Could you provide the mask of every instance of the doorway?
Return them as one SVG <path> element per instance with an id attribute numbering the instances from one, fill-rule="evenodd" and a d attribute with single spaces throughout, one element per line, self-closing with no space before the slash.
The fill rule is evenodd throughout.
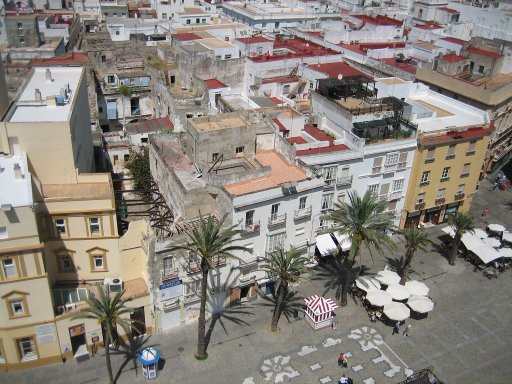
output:
<path id="1" fill-rule="evenodd" d="M 251 286 L 249 285 L 250 286 L 241 287 L 240 296 L 241 302 L 245 302 L 249 301 L 249 294 Z"/>
<path id="2" fill-rule="evenodd" d="M 85 325 L 81 324 L 69 328 L 69 332 L 72 350 L 73 356 L 80 354 L 76 352 L 82 352 L 83 350 L 87 351 Z"/>
<path id="3" fill-rule="evenodd" d="M 130 319 L 132 323 L 131 328 L 132 338 L 136 338 L 136 337 L 144 335 L 146 332 L 144 307 L 140 307 L 136 308 L 133 308 L 130 314 Z"/>
<path id="4" fill-rule="evenodd" d="M 424 219 L 425 224 L 430 222 L 430 223 L 435 225 L 438 224 L 440 216 L 441 210 L 441 208 L 440 208 L 430 211 L 428 209 Z"/>

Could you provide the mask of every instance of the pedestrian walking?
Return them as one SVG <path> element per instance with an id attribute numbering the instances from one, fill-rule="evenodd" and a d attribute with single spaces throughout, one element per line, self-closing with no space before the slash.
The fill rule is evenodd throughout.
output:
<path id="1" fill-rule="evenodd" d="M 488 216 L 487 215 L 489 211 L 489 210 L 488 208 L 484 208 L 482 214 L 483 218 L 484 216 Z"/>
<path id="2" fill-rule="evenodd" d="M 410 334 L 411 330 L 411 326 L 409 323 L 404 330 L 403 333 L 403 337 L 407 336 L 410 337 L 411 333 Z"/>
<path id="3" fill-rule="evenodd" d="M 393 329 L 392 335 L 397 334 L 399 334 L 400 330 L 400 321 L 397 321 L 394 326 Z"/>
<path id="4" fill-rule="evenodd" d="M 346 374 L 343 374 L 339 381 L 339 384 L 348 384 L 348 378 L 344 375 Z"/>

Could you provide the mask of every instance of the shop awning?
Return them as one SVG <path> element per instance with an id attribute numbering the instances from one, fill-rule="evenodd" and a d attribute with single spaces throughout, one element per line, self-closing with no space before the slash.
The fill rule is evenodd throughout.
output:
<path id="1" fill-rule="evenodd" d="M 330 234 L 323 234 L 316 237 L 316 247 L 320 253 L 321 256 L 327 256 L 332 254 L 337 248 L 335 243 Z"/>
<path id="2" fill-rule="evenodd" d="M 339 244 L 340 248 L 344 251 L 346 251 L 350 250 L 351 246 L 351 241 L 348 234 L 340 234 L 337 232 L 335 232 L 334 235 Z"/>

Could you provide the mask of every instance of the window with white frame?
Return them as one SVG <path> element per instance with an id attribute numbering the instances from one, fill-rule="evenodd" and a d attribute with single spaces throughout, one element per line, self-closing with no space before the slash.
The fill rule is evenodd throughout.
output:
<path id="1" fill-rule="evenodd" d="M 277 204 L 272 204 L 271 209 L 271 220 L 276 220 L 279 212 L 279 203 L 275 203 Z"/>
<path id="2" fill-rule="evenodd" d="M 399 153 L 397 152 L 392 152 L 394 153 L 389 153 L 386 155 L 385 162 L 385 166 L 387 167 L 395 165 L 398 163 L 399 155 Z"/>
<path id="3" fill-rule="evenodd" d="M 321 205 L 321 209 L 323 210 L 327 210 L 332 208 L 332 206 L 334 194 L 325 194 L 323 195 L 322 196 Z"/>
<path id="4" fill-rule="evenodd" d="M 163 258 L 163 275 L 166 276 L 174 274 L 176 272 L 174 266 L 173 256 L 167 256 Z"/>
<path id="5" fill-rule="evenodd" d="M 444 180 L 449 178 L 450 167 L 445 167 L 442 172 L 441 179 Z"/>
<path id="6" fill-rule="evenodd" d="M 10 302 L 12 313 L 14 317 L 23 315 L 25 314 L 25 310 L 23 300 L 19 299 L 15 299 L 17 300 L 11 300 Z"/>
<path id="7" fill-rule="evenodd" d="M 332 184 L 336 178 L 337 166 L 331 166 L 327 167 L 324 167 L 322 171 L 323 173 L 324 180 L 326 183 L 327 184 Z"/>
<path id="8" fill-rule="evenodd" d="M 66 234 L 66 224 L 65 219 L 55 219 L 54 221 L 57 234 Z"/>
<path id="9" fill-rule="evenodd" d="M 8 258 L 2 260 L 3 271 L 6 278 L 10 278 L 15 277 L 17 276 L 17 272 L 16 265 L 14 259 L 10 258 Z"/>
<path id="10" fill-rule="evenodd" d="M 458 186 L 456 192 L 456 194 L 462 194 L 464 193 L 465 185 L 463 184 L 459 185 Z"/>
<path id="11" fill-rule="evenodd" d="M 402 191 L 404 187 L 404 178 L 400 179 L 393 180 L 392 189 L 393 192 Z"/>
<path id="12" fill-rule="evenodd" d="M 26 361 L 35 360 L 38 358 L 35 346 L 33 337 L 24 337 L 26 338 L 17 339 L 17 343 L 19 355 L 20 355 L 20 359 L 22 362 Z"/>
<path id="13" fill-rule="evenodd" d="M 61 267 L 61 271 L 65 272 L 69 272 L 74 271 L 73 262 L 72 257 L 69 255 L 61 255 L 60 258 Z"/>
<path id="14" fill-rule="evenodd" d="M 92 256 L 93 262 L 93 269 L 96 270 L 103 270 L 105 269 L 104 260 L 104 256 L 102 255 L 94 255 Z"/>
<path id="15" fill-rule="evenodd" d="M 304 196 L 299 199 L 299 210 L 304 210 L 306 208 L 307 196 Z"/>
<path id="16" fill-rule="evenodd" d="M 245 227 L 252 227 L 252 226 L 254 223 L 254 215 L 255 211 L 253 210 L 249 210 L 251 211 L 247 211 L 245 215 Z"/>
<path id="17" fill-rule="evenodd" d="M 235 154 L 243 153 L 244 151 L 244 146 L 237 146 L 235 149 Z"/>
<path id="18" fill-rule="evenodd" d="M 89 224 L 90 234 L 92 235 L 96 235 L 100 234 L 100 221 L 98 217 L 93 217 L 95 218 L 89 218 Z"/>
<path id="19" fill-rule="evenodd" d="M 416 200 L 416 204 L 421 204 L 425 202 L 425 193 L 422 193 L 418 194 L 418 196 Z"/>
<path id="20" fill-rule="evenodd" d="M 87 288 L 59 288 L 57 289 L 53 289 L 53 294 L 54 302 L 56 306 L 62 306 L 68 304 L 77 303 L 88 299 L 88 292 Z"/>
<path id="21" fill-rule="evenodd" d="M 445 189 L 443 188 L 438 190 L 436 195 L 436 199 L 444 199 L 445 195 Z"/>
<path id="22" fill-rule="evenodd" d="M 466 163 L 466 165 L 465 163 L 462 171 L 461 176 L 461 177 L 465 177 L 469 176 L 470 166 L 471 164 L 470 163 Z"/>
<path id="23" fill-rule="evenodd" d="M 422 184 L 430 182 L 429 181 L 430 171 L 427 171 L 423 172 L 423 173 L 421 177 L 420 183 Z"/>
<path id="24" fill-rule="evenodd" d="M 267 239 L 267 250 L 268 252 L 272 252 L 279 248 L 283 246 L 286 238 L 286 234 L 285 232 L 277 234 L 268 236 Z"/>
<path id="25" fill-rule="evenodd" d="M 379 185 L 378 183 L 376 184 L 372 184 L 368 185 L 368 190 L 376 196 L 378 195 L 379 191 Z"/>
<path id="26" fill-rule="evenodd" d="M 185 284 L 185 296 L 191 296 L 195 295 L 199 296 L 200 292 L 200 286 L 201 282 L 198 278 L 198 280 L 194 280 L 189 282 Z"/>

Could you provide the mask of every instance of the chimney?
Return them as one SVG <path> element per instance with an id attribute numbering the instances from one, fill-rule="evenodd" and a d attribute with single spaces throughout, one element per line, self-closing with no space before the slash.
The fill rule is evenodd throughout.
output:
<path id="1" fill-rule="evenodd" d="M 39 89 L 35 89 L 35 100 L 36 102 L 40 102 L 42 101 L 42 97 L 41 92 Z"/>
<path id="2" fill-rule="evenodd" d="M 53 81 L 51 72 L 49 68 L 47 68 L 46 71 L 46 83 L 51 83 Z"/>

